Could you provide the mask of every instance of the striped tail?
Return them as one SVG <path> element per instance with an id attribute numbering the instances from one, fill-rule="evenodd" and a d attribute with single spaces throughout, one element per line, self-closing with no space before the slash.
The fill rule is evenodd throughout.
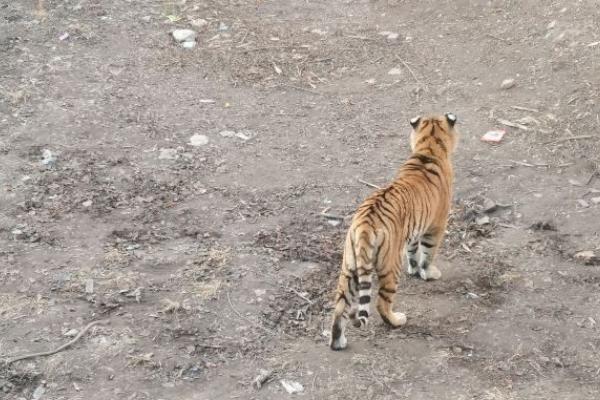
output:
<path id="1" fill-rule="evenodd" d="M 366 229 L 359 227 L 356 231 L 354 251 L 356 259 L 356 269 L 354 272 L 358 278 L 358 302 L 357 313 L 353 321 L 354 327 L 366 327 L 368 324 L 368 320 L 370 313 L 371 294 L 372 282 L 372 276 L 374 268 L 374 263 L 376 246 L 375 242 L 376 236 L 370 229 Z"/>

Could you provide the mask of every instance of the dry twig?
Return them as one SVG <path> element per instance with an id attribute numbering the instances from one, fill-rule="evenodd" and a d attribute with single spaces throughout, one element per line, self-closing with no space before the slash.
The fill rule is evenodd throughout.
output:
<path id="1" fill-rule="evenodd" d="M 365 181 L 361 179 L 358 179 L 358 182 L 370 187 L 377 189 L 383 189 L 380 186 L 373 184 L 369 182 Z"/>
<path id="2" fill-rule="evenodd" d="M 544 143 L 544 145 L 553 144 L 555 144 L 567 141 L 575 140 L 588 139 L 595 138 L 598 136 L 592 135 L 581 135 L 579 136 L 573 136 L 559 139 Z"/>
<path id="3" fill-rule="evenodd" d="M 7 359 L 6 364 L 8 365 L 15 362 L 27 359 L 46 356 L 52 355 L 64 350 L 76 343 L 89 329 L 96 325 L 102 324 L 106 324 L 110 321 L 107 319 L 103 320 L 99 320 L 91 322 L 87 325 L 70 341 L 62 345 L 54 350 L 42 352 L 28 354 Z"/>

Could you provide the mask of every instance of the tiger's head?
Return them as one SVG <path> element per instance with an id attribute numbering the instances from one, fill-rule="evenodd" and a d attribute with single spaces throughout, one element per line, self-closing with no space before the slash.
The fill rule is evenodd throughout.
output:
<path id="1" fill-rule="evenodd" d="M 417 116 L 409 121 L 413 129 L 411 133 L 410 143 L 413 152 L 417 152 L 427 150 L 427 152 L 449 156 L 455 150 L 458 139 L 458 134 L 454 127 L 457 121 L 456 115 L 452 113 L 447 113 L 442 116 L 433 116 L 423 117 Z"/>

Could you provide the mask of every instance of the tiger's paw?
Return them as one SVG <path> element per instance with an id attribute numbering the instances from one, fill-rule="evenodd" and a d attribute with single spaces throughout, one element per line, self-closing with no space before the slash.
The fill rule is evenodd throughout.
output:
<path id="1" fill-rule="evenodd" d="M 347 340 L 344 334 L 342 334 L 337 338 L 331 337 L 330 342 L 330 347 L 331 349 L 336 351 L 345 349 L 347 346 Z"/>
<path id="2" fill-rule="evenodd" d="M 395 327 L 399 327 L 406 324 L 407 320 L 406 314 L 405 314 L 401 312 L 395 312 L 393 313 L 394 319 L 391 324 Z"/>
<path id="3" fill-rule="evenodd" d="M 405 314 L 400 312 L 391 312 L 393 313 L 386 315 L 388 316 L 382 315 L 382 319 L 390 326 L 393 328 L 397 328 L 407 323 L 407 318 Z"/>
<path id="4" fill-rule="evenodd" d="M 407 271 L 408 275 L 413 276 L 419 273 L 419 268 L 415 263 L 409 262 L 407 266 Z"/>
<path id="5" fill-rule="evenodd" d="M 428 280 L 436 280 L 441 278 L 441 272 L 437 267 L 433 265 L 429 265 L 426 269 L 422 267 L 419 271 L 419 274 L 422 279 L 427 281 Z"/>

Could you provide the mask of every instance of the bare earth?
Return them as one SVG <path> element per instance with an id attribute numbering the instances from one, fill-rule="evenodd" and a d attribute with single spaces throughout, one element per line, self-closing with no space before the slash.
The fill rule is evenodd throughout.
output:
<path id="1" fill-rule="evenodd" d="M 352 399 L 600 399 L 600 178 L 599 174 L 600 17 L 596 1 L 419 1 L 314 0 L 262 1 L 0 0 L 0 358 L 52 349 L 68 341 L 90 321 L 108 318 L 109 324 L 92 327 L 76 344 L 58 354 L 0 365 L 0 398 L 14 399 Z M 332 297 L 347 220 L 323 217 L 322 212 L 347 218 L 372 188 L 358 180 L 384 186 L 408 154 L 408 118 L 433 111 L 457 113 L 462 136 L 455 160 L 457 178 L 453 214 L 439 262 L 444 277 L 435 283 L 406 278 L 399 287 L 398 309 L 408 314 L 407 326 L 389 330 L 376 315 L 366 332 L 349 328 L 349 349 L 335 353 L 326 348 Z M 197 47 L 183 50 L 168 34 L 177 27 L 197 30 Z M 484 132 L 500 128 L 508 131 L 500 145 L 481 142 Z M 303 392 L 289 395 L 280 380 L 300 382 Z M 206 135 L 208 143 L 197 146 L 188 144 L 194 134 Z M 260 389 L 252 383 L 263 369 L 268 376 Z M 514 79 L 514 87 L 501 89 L 504 79 Z"/>

